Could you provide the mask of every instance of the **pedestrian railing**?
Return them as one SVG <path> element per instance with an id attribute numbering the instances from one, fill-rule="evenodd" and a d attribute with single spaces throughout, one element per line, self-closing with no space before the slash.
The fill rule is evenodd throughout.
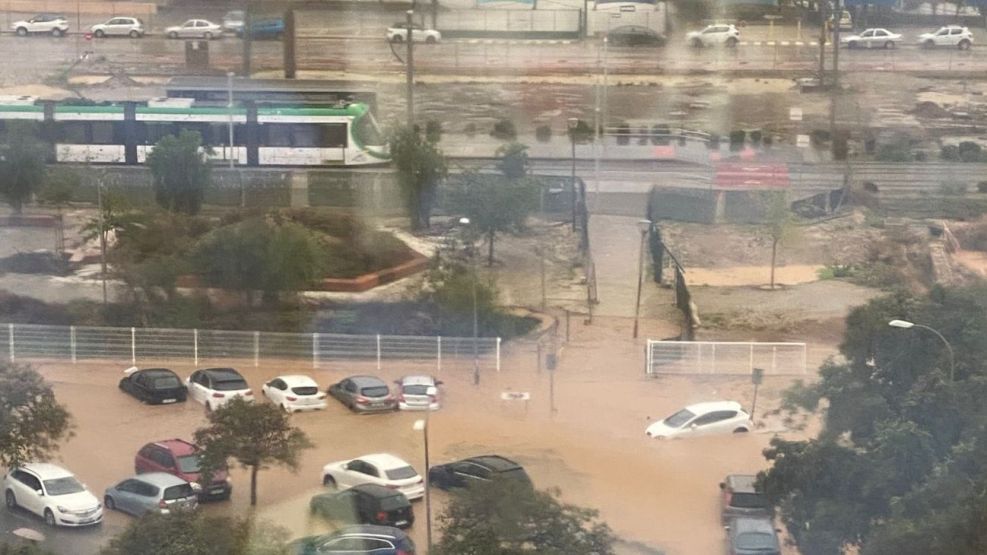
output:
<path id="1" fill-rule="evenodd" d="M 379 370 L 384 361 L 397 360 L 432 361 L 438 370 L 446 363 L 477 359 L 481 367 L 500 369 L 501 337 L 462 337 L 330 334 L 326 333 L 293 333 L 202 329 L 130 328 L 17 324 L 0 324 L 0 336 L 7 335 L 0 343 L 0 357 L 13 361 L 35 359 L 58 359 L 73 362 L 100 359 L 127 359 L 133 364 L 150 364 L 157 360 L 187 359 L 197 365 L 205 361 L 213 362 L 225 359 L 252 360 L 255 367 L 265 360 L 294 360 L 310 362 L 314 369 L 336 361 L 375 360 Z"/>
<path id="2" fill-rule="evenodd" d="M 649 340 L 646 349 L 646 371 L 648 375 L 675 374 L 740 375 L 751 375 L 754 368 L 763 369 L 766 375 L 801 375 L 806 373 L 806 343 L 674 341 L 659 341 Z"/>

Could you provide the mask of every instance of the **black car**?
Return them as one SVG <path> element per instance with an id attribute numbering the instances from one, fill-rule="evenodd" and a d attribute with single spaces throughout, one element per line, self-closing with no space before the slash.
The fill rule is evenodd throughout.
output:
<path id="1" fill-rule="evenodd" d="M 330 555 L 341 554 L 352 555 L 361 554 L 384 555 L 416 555 L 415 544 L 407 534 L 397 528 L 371 525 L 357 525 L 343 528 L 329 534 L 302 538 L 291 543 L 289 547 L 292 555 Z"/>
<path id="2" fill-rule="evenodd" d="M 428 472 L 429 484 L 444 490 L 457 487 L 467 487 L 473 484 L 500 479 L 516 480 L 528 486 L 532 485 L 531 480 L 523 468 L 517 463 L 509 459 L 496 455 L 487 455 L 469 458 L 459 461 L 431 467 Z"/>
<path id="3" fill-rule="evenodd" d="M 126 371 L 126 376 L 119 383 L 119 388 L 139 400 L 150 404 L 167 404 L 187 401 L 187 389 L 180 378 L 172 371 L 166 368 L 149 368 L 143 369 L 131 368 Z"/>
<path id="4" fill-rule="evenodd" d="M 609 31 L 607 35 L 609 44 L 616 46 L 664 46 L 666 42 L 665 37 L 647 27 L 632 25 L 628 25 L 615 28 Z"/>
<path id="5" fill-rule="evenodd" d="M 408 528 L 414 523 L 414 516 L 409 500 L 402 492 L 379 485 L 366 483 L 342 491 L 315 495 L 310 502 L 311 513 L 333 520 L 358 524 L 374 524 Z"/>

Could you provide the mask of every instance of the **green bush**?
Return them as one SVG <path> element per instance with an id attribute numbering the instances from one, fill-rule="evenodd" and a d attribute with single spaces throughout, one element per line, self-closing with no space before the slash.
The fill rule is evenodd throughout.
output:
<path id="1" fill-rule="evenodd" d="M 730 132 L 729 137 L 729 147 L 731 151 L 738 151 L 742 149 L 746 138 L 746 132 L 743 130 L 735 130 Z"/>
<path id="2" fill-rule="evenodd" d="M 497 121 L 494 125 L 493 129 L 490 134 L 492 137 L 500 140 L 509 141 L 515 140 L 517 136 L 517 131 L 514 122 L 508 119 L 504 118 Z"/>
<path id="3" fill-rule="evenodd" d="M 959 152 L 959 148 L 955 145 L 945 145 L 941 147 L 940 154 L 940 158 L 945 161 L 958 161 L 960 158 Z"/>
<path id="4" fill-rule="evenodd" d="M 904 142 L 894 142 L 879 145 L 876 154 L 876 159 L 880 161 L 893 162 L 905 162 L 913 160 L 908 144 Z"/>
<path id="5" fill-rule="evenodd" d="M 987 181 L 981 181 L 977 183 L 977 189 L 978 193 L 987 193 Z"/>
<path id="6" fill-rule="evenodd" d="M 980 162 L 983 157 L 983 152 L 981 147 L 978 143 L 970 141 L 963 141 L 958 146 L 958 152 L 960 161 L 969 163 Z"/>
<path id="7" fill-rule="evenodd" d="M 537 126 L 535 133 L 536 139 L 540 142 L 546 142 L 550 141 L 553 133 L 551 126 L 547 124 Z"/>
<path id="8" fill-rule="evenodd" d="M 944 195 L 958 196 L 966 195 L 968 187 L 965 183 L 950 182 L 941 184 L 940 189 L 940 193 Z"/>

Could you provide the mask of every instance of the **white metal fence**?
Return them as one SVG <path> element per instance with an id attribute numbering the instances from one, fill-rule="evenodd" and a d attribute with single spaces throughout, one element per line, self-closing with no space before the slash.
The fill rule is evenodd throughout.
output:
<path id="1" fill-rule="evenodd" d="M 694 341 L 657 341 L 649 340 L 646 349 L 646 371 L 648 375 L 673 374 L 750 375 L 755 367 L 763 369 L 766 375 L 801 375 L 806 373 L 806 343 L 718 342 Z"/>
<path id="2" fill-rule="evenodd" d="M 0 357 L 13 361 L 28 359 L 60 359 L 75 362 L 96 359 L 129 359 L 133 365 L 165 359 L 188 359 L 197 365 L 201 362 L 228 359 L 251 360 L 256 367 L 264 359 L 310 361 L 313 368 L 330 364 L 334 361 L 376 360 L 378 370 L 384 361 L 395 360 L 434 361 L 438 369 L 447 364 L 473 359 L 474 339 L 470 337 L 443 337 L 309 333 L 287 333 L 194 329 L 128 328 L 0 324 Z M 500 369 L 501 338 L 476 338 L 476 354 L 482 367 Z"/>

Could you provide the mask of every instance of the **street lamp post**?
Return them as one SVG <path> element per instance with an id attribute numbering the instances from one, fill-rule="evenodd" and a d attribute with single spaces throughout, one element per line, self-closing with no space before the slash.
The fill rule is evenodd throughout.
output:
<path id="1" fill-rule="evenodd" d="M 578 126 L 578 118 L 568 118 L 567 123 L 567 127 L 569 132 L 571 144 L 571 190 L 572 220 L 572 230 L 576 231 L 576 226 L 577 210 L 576 205 L 577 201 L 576 186 L 576 130 Z"/>
<path id="2" fill-rule="evenodd" d="M 472 277 L 472 283 L 473 339 L 472 343 L 473 357 L 473 382 L 475 386 L 480 384 L 480 376 L 478 358 L 478 318 L 477 295 L 477 269 L 475 261 L 475 254 L 472 248 L 470 248 L 469 254 Z M 464 226 L 469 226 L 471 222 L 468 217 L 461 217 L 459 223 Z"/>
<path id="3" fill-rule="evenodd" d="M 424 495 L 426 515 L 426 533 L 427 553 L 432 552 L 432 518 L 430 500 L 429 465 L 429 415 L 432 409 L 430 408 L 425 411 L 425 418 L 414 421 L 413 429 L 423 433 L 424 453 L 424 460 L 425 464 L 424 473 Z M 433 396 L 437 394 L 437 389 L 434 387 L 429 387 L 427 391 L 428 395 Z"/>
<path id="4" fill-rule="evenodd" d="M 414 124 L 414 94 L 413 90 L 414 80 L 413 75 L 414 71 L 413 52 L 413 9 L 406 12 L 406 97 L 407 109 L 407 123 L 409 128 Z"/>
<path id="5" fill-rule="evenodd" d="M 654 222 L 643 219 L 638 221 L 637 225 L 641 235 L 639 249 L 638 277 L 633 332 L 633 338 L 637 339 L 639 328 L 639 316 L 643 282 L 644 252 L 645 246 L 645 239 Z"/>
<path id="6" fill-rule="evenodd" d="M 227 73 L 227 83 L 228 101 L 227 105 L 228 117 L 228 144 L 229 152 L 228 156 L 229 160 L 229 167 L 232 171 L 234 167 L 234 148 L 233 144 L 234 140 L 234 128 L 233 105 L 233 84 L 234 72 L 231 71 Z"/>
<path id="7" fill-rule="evenodd" d="M 895 319 L 888 322 L 889 326 L 903 329 L 920 328 L 929 331 L 937 336 L 943 343 L 946 347 L 950 365 L 950 381 L 955 382 L 955 362 L 954 353 L 951 345 L 945 337 L 938 331 L 933 328 L 926 325 L 913 323 L 908 321 Z"/>

